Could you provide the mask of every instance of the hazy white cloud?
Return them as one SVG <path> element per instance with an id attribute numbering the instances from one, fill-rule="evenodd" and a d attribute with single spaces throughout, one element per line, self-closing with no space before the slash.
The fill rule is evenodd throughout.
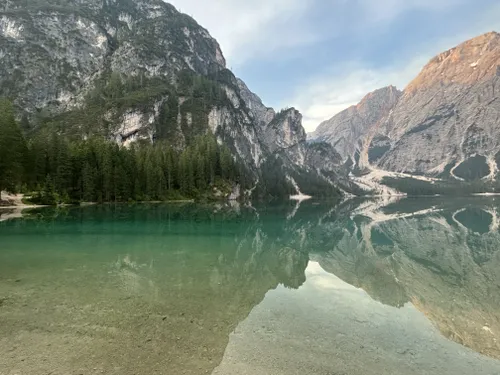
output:
<path id="1" fill-rule="evenodd" d="M 304 116 L 304 126 L 308 132 L 313 131 L 320 123 L 347 108 L 358 103 L 367 93 L 392 84 L 400 89 L 404 88 L 409 81 L 413 78 L 427 61 L 427 56 L 421 56 L 410 61 L 404 62 L 399 66 L 389 66 L 382 69 L 372 69 L 361 66 L 357 62 L 346 63 L 344 67 L 335 66 L 336 75 L 327 73 L 313 77 L 297 88 L 294 97 L 283 103 L 285 106 L 290 105 L 300 109 Z"/>
<path id="2" fill-rule="evenodd" d="M 346 27 L 361 31 L 381 21 L 388 22 L 404 12 L 414 9 L 442 10 L 466 0 L 301 0 L 167 0 L 182 11 L 192 16 L 214 36 L 220 43 L 229 65 L 238 65 L 253 59 L 277 58 L 277 54 L 286 50 L 312 44 L 327 38 L 337 36 L 346 31 Z M 308 14 L 320 10 L 330 18 L 330 25 L 327 31 L 308 21 Z M 343 13 L 347 8 L 356 9 L 356 19 L 346 19 Z"/>
<path id="3" fill-rule="evenodd" d="M 437 11 L 445 11 L 445 10 L 471 0 L 375 0 L 355 0 L 355 2 L 359 4 L 360 9 L 362 9 L 364 14 L 369 17 L 370 21 L 374 23 L 382 21 L 385 22 L 392 20 L 401 14 L 408 11 L 421 10 L 436 12 Z"/>
<path id="4" fill-rule="evenodd" d="M 267 56 L 271 56 L 279 50 L 295 47 L 315 42 L 321 36 L 305 26 L 303 17 L 307 12 L 314 0 L 255 0 L 249 1 L 227 0 L 168 0 L 175 6 L 183 12 L 192 16 L 214 36 L 220 43 L 229 65 L 238 65 L 250 59 L 258 59 Z"/>

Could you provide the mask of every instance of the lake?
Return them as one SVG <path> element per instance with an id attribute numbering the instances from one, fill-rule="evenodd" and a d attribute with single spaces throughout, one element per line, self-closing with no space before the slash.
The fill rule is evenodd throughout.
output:
<path id="1" fill-rule="evenodd" d="M 98 206 L 56 209 L 32 209 L 19 213 L 0 210 L 0 232 L 0 375 L 29 374 L 103 374 L 124 375 L 181 374 L 260 375 L 316 374 L 327 375 L 402 374 L 499 375 L 500 371 L 500 200 L 479 197 L 458 199 L 428 198 L 347 201 L 341 204 L 312 201 L 261 206 L 175 204 Z"/>

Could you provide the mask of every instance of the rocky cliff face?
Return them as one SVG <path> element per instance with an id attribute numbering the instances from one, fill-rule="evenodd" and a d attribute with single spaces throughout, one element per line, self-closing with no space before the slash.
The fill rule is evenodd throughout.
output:
<path id="1" fill-rule="evenodd" d="M 146 77 L 160 76 L 172 79 L 182 70 L 189 69 L 203 75 L 225 69 L 225 61 L 217 42 L 191 18 L 176 11 L 174 7 L 161 1 L 106 1 L 88 0 L 80 2 L 66 1 L 19 1 L 13 0 L 5 3 L 0 10 L 0 37 L 2 62 L 0 73 L 2 94 L 14 96 L 19 107 L 30 113 L 44 109 L 49 104 L 59 111 L 81 104 L 82 96 L 97 84 L 98 80 L 111 71 L 130 76 L 142 74 Z"/>
<path id="2" fill-rule="evenodd" d="M 284 110 L 274 117 L 270 123 L 265 128 L 262 137 L 263 142 L 265 142 L 269 148 L 271 152 L 275 152 L 278 150 L 284 150 L 298 144 L 306 141 L 306 134 L 304 129 L 302 126 L 302 116 L 296 109 L 292 108 L 293 109 Z"/>
<path id="3" fill-rule="evenodd" d="M 495 158 L 500 149 L 498 137 L 500 130 L 500 104 L 497 91 L 500 80 L 497 69 L 500 64 L 500 34 L 490 33 L 469 41 L 434 58 L 407 88 L 403 97 L 393 112 L 382 125 L 381 132 L 391 138 L 391 150 L 380 159 L 379 166 L 391 170 L 436 175 L 447 173 L 462 179 L 480 178 L 495 175 L 498 169 Z M 480 172 L 475 175 L 474 170 Z"/>
<path id="4" fill-rule="evenodd" d="M 255 182 L 259 181 L 259 170 L 268 158 L 285 150 L 293 157 L 281 161 L 285 164 L 305 157 L 293 149 L 305 148 L 305 134 L 298 111 L 290 109 L 277 114 L 273 109 L 265 106 L 257 95 L 251 92 L 243 81 L 236 78 L 226 67 L 223 54 L 216 40 L 191 18 L 179 12 L 171 5 L 159 0 L 120 1 L 116 0 L 42 0 L 11 0 L 0 6 L 0 95 L 13 98 L 20 118 L 27 119 L 33 128 L 55 126 L 61 132 L 73 137 L 85 137 L 98 134 L 125 145 L 141 140 L 153 141 L 164 140 L 181 149 L 198 135 L 210 132 L 229 147 L 235 157 L 244 162 L 252 174 Z M 301 168 L 308 173 L 317 174 L 316 168 L 308 168 L 303 164 L 286 167 Z M 330 187 L 332 181 L 325 181 Z"/>
<path id="5" fill-rule="evenodd" d="M 320 127 L 314 136 L 319 139 L 327 139 L 345 157 L 357 149 L 361 150 L 358 165 L 364 167 L 372 166 L 391 171 L 470 181 L 496 177 L 500 152 L 500 103 L 497 92 L 500 82 L 500 34 L 492 32 L 470 40 L 432 59 L 414 81 L 409 84 L 402 95 L 394 94 L 391 100 L 387 95 L 384 100 L 372 101 L 368 113 L 360 116 L 358 108 L 352 108 L 336 116 Z"/>
<path id="6" fill-rule="evenodd" d="M 239 78 L 237 81 L 241 96 L 250 112 L 251 112 L 253 118 L 257 125 L 264 127 L 270 123 L 276 115 L 274 108 L 267 107 L 263 104 L 261 99 L 254 93 L 250 91 L 246 84 Z"/>
<path id="7" fill-rule="evenodd" d="M 369 94 L 357 105 L 347 109 L 331 119 L 326 121 L 319 125 L 315 132 L 311 134 L 311 138 L 317 141 L 324 141 L 332 144 L 344 159 L 350 158 L 353 161 L 358 158 L 359 152 L 362 147 L 362 142 L 360 142 L 370 131 L 373 127 L 386 117 L 395 106 L 400 98 L 402 93 L 393 86 L 390 86 L 373 92 Z"/>

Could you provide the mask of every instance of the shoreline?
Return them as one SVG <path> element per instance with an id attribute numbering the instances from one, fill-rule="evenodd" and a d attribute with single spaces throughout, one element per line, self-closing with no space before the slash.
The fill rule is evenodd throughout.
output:
<path id="1" fill-rule="evenodd" d="M 129 202 L 105 202 L 101 203 L 93 202 L 85 202 L 78 204 L 61 204 L 52 206 L 50 205 L 30 205 L 22 204 L 24 205 L 4 206 L 0 206 L 0 209 L 19 209 L 42 208 L 47 208 L 54 207 L 52 208 L 63 207 L 85 207 L 102 205 L 119 204 L 158 204 L 181 203 L 197 203 L 193 200 L 178 200 L 174 201 L 151 201 Z"/>
<path id="2" fill-rule="evenodd" d="M 85 207 L 98 205 L 121 204 L 153 204 L 176 203 L 195 203 L 197 202 L 193 199 L 165 200 L 166 201 L 144 201 L 122 202 L 82 202 L 74 204 L 41 205 L 37 204 L 27 204 L 22 201 L 26 197 L 25 194 L 10 194 L 4 191 L 1 191 L 0 198 L 0 202 L 4 202 L 8 205 L 0 205 L 0 209 L 26 209 L 35 208 L 58 207 Z"/>
<path id="3" fill-rule="evenodd" d="M 0 206 L 0 209 L 22 209 L 37 208 L 50 207 L 52 206 L 42 205 L 28 205 L 22 204 L 24 205 L 6 206 Z"/>

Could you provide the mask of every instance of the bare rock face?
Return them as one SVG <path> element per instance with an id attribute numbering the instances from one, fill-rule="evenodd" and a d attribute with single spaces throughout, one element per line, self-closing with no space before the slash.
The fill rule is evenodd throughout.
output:
<path id="1" fill-rule="evenodd" d="M 445 86 L 453 83 L 458 84 L 471 85 L 484 80 L 488 80 L 495 76 L 500 62 L 498 61 L 499 52 L 500 34 L 493 31 L 470 40 L 435 57 L 426 65 L 418 77 L 411 82 L 406 89 L 405 93 L 410 95 L 426 89 L 435 89 L 437 85 Z"/>
<path id="2" fill-rule="evenodd" d="M 14 97 L 17 105 L 30 113 L 43 109 L 50 105 L 55 111 L 60 112 L 82 100 L 85 93 L 96 85 L 97 81 L 110 70 L 130 75 L 163 76 L 173 78 L 182 69 L 190 69 L 200 74 L 205 74 L 225 68 L 225 61 L 217 42 L 191 18 L 178 12 L 170 4 L 154 0 L 129 2 L 111 1 L 32 1 L 10 0 L 0 7 L 0 89 L 3 95 Z"/>
<path id="3" fill-rule="evenodd" d="M 346 174 L 342 168 L 343 160 L 331 145 L 325 142 L 308 143 L 306 134 L 302 124 L 302 114 L 294 108 L 284 109 L 278 113 L 271 108 L 265 106 L 257 95 L 249 90 L 245 83 L 238 79 L 238 85 L 241 97 L 249 111 L 249 117 L 256 123 L 254 129 L 264 151 L 259 159 L 259 166 L 266 170 L 271 166 L 275 169 L 279 165 L 279 171 L 275 170 L 271 173 L 278 173 L 282 174 L 283 179 L 280 183 L 284 185 L 291 185 L 289 188 L 296 193 L 304 192 L 314 195 L 321 189 L 311 188 L 311 185 L 323 187 L 323 191 L 328 191 L 334 186 L 351 192 L 354 187 L 347 181 Z"/>
<path id="4" fill-rule="evenodd" d="M 302 142 L 305 142 L 306 138 L 306 134 L 302 124 L 302 116 L 296 109 L 292 108 L 280 112 L 266 127 L 263 134 L 263 140 L 268 146 L 271 152 L 287 149 Z"/>
<path id="5" fill-rule="evenodd" d="M 424 68 L 422 72 L 406 89 L 404 95 L 392 113 L 381 126 L 379 133 L 391 138 L 391 150 L 384 155 L 378 163 L 384 169 L 430 175 L 438 175 L 447 171 L 459 178 L 469 179 L 470 168 L 468 166 L 463 173 L 455 174 L 454 170 L 460 170 L 460 165 L 479 155 L 486 159 L 487 169 L 484 162 L 476 165 L 485 169 L 484 177 L 497 171 L 495 156 L 500 150 L 500 102 L 498 98 L 498 89 L 500 81 L 497 71 L 500 64 L 500 34 L 489 33 L 469 41 L 436 57 Z"/>
<path id="6" fill-rule="evenodd" d="M 379 123 L 395 106 L 400 98 L 402 93 L 393 86 L 389 86 L 375 91 L 369 94 L 357 105 L 349 108 L 319 125 L 315 132 L 311 134 L 310 138 L 315 141 L 324 141 L 332 144 L 344 159 L 348 159 L 355 160 L 355 156 L 361 147 L 359 141 L 365 137 L 373 127 Z"/>
<path id="7" fill-rule="evenodd" d="M 500 34 L 492 32 L 470 40 L 432 59 L 402 93 L 387 88 L 372 93 L 358 105 L 343 112 L 319 126 L 312 138 L 330 142 L 344 158 L 351 157 L 360 168 L 375 167 L 391 171 L 452 178 L 469 181 L 495 176 L 498 170 L 497 160 L 500 153 L 500 104 L 498 92 L 500 81 Z"/>
<path id="8" fill-rule="evenodd" d="M 245 103 L 247 107 L 250 111 L 255 122 L 262 127 L 264 127 L 270 123 L 276 115 L 274 108 L 267 107 L 263 104 L 261 99 L 254 93 L 250 91 L 246 84 L 240 79 L 238 79 L 238 86 L 240 90 L 240 94 Z"/>

